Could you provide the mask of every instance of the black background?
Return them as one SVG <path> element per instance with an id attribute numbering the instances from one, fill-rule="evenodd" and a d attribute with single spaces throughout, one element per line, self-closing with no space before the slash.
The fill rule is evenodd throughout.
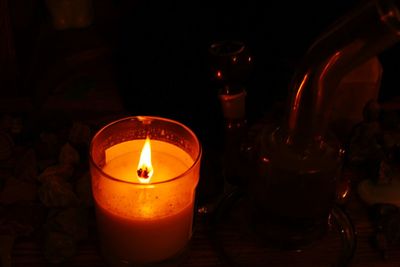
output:
<path id="1" fill-rule="evenodd" d="M 217 97 L 217 90 L 211 80 L 209 69 L 208 47 L 214 41 L 227 39 L 244 41 L 254 60 L 253 70 L 245 86 L 248 92 L 247 103 L 247 115 L 250 120 L 255 120 L 261 117 L 278 102 L 286 102 L 289 91 L 288 84 L 297 65 L 314 39 L 336 20 L 357 5 L 358 1 L 254 1 L 143 1 L 127 7 L 119 22 L 117 46 L 115 56 L 119 85 L 128 109 L 134 113 L 160 115 L 178 119 L 201 132 L 218 127 L 221 121 L 221 113 Z M 398 53 L 395 46 L 382 54 L 382 63 L 385 67 L 382 85 L 389 87 L 393 86 L 392 76 L 396 76 Z M 390 93 L 385 91 L 390 89 L 382 88 L 381 96 L 386 99 Z"/>

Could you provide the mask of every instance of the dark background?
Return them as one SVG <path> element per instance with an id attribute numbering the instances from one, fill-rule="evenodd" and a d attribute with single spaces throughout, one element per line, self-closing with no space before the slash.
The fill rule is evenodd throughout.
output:
<path id="1" fill-rule="evenodd" d="M 284 103 L 287 99 L 290 91 L 289 82 L 298 64 L 315 38 L 323 32 L 333 22 L 352 8 L 356 7 L 359 1 L 258 1 L 252 0 L 236 2 L 223 0 L 217 1 L 156 1 L 94 0 L 94 23 L 87 28 L 77 29 L 56 30 L 51 28 L 51 19 L 44 1 L 38 0 L 24 1 L 20 0 L 8 1 L 13 40 L 18 68 L 17 90 L 10 90 L 4 95 L 17 91 L 40 99 L 46 96 L 50 89 L 43 89 L 44 81 L 57 80 L 55 73 L 63 64 L 55 64 L 55 59 L 71 57 L 74 53 L 80 55 L 87 51 L 93 51 L 93 47 L 107 48 L 109 62 L 115 75 L 115 91 L 122 96 L 124 107 L 129 113 L 136 115 L 157 115 L 179 120 L 192 127 L 196 131 L 209 137 L 221 126 L 222 116 L 217 96 L 217 89 L 209 72 L 210 63 L 208 49 L 212 42 L 229 39 L 243 41 L 254 58 L 253 69 L 244 86 L 248 92 L 247 101 L 247 115 L 250 122 L 256 121 L 269 111 L 278 103 Z M 380 96 L 382 100 L 387 100 L 397 95 L 399 60 L 399 49 L 397 45 L 379 55 L 384 69 Z M 99 64 L 95 63 L 90 68 L 96 68 Z"/>
<path id="2" fill-rule="evenodd" d="M 139 98 L 125 97 L 127 107 L 137 113 L 154 113 L 179 119 L 202 132 L 207 127 L 214 128 L 221 124 L 221 112 L 216 94 L 218 90 L 210 80 L 208 47 L 215 40 L 243 40 L 254 57 L 254 69 L 244 85 L 247 90 L 247 115 L 250 122 L 255 121 L 271 110 L 278 103 L 285 103 L 290 93 L 289 82 L 298 64 L 313 41 L 335 21 L 361 2 L 355 1 L 250 1 L 237 2 L 227 1 L 199 1 L 195 2 L 181 1 L 143 1 L 127 8 L 119 20 L 116 62 L 119 86 L 123 93 L 132 93 Z M 390 88 L 393 83 L 392 77 L 396 77 L 397 52 L 394 48 L 382 55 L 382 62 L 385 66 L 383 85 Z M 381 91 L 382 99 L 388 98 L 387 88 Z M 149 99 L 156 102 L 149 103 Z"/>
<path id="3" fill-rule="evenodd" d="M 288 94 L 288 84 L 296 66 L 310 44 L 325 28 L 356 3 L 351 1 L 325 1 L 320 3 L 313 1 L 242 1 L 238 2 L 224 1 L 142 1 L 124 9 L 119 21 L 116 60 L 119 87 L 125 95 L 126 106 L 135 113 L 158 114 L 178 119 L 195 128 L 214 128 L 221 124 L 221 114 L 217 96 L 217 90 L 211 80 L 208 48 L 212 42 L 225 39 L 243 41 L 254 58 L 253 71 L 244 85 L 248 92 L 247 103 L 247 115 L 250 120 L 255 120 L 270 110 L 276 102 L 285 101 Z M 128 97 L 129 92 L 138 97 Z"/>

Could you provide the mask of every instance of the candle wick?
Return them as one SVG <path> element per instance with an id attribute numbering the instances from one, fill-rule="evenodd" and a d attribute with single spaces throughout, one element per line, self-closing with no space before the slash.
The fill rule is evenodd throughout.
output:
<path id="1" fill-rule="evenodd" d="M 149 178 L 149 172 L 148 168 L 145 167 L 143 170 L 143 168 L 139 168 L 137 171 L 138 177 L 143 178 L 147 178 L 145 179 Z"/>

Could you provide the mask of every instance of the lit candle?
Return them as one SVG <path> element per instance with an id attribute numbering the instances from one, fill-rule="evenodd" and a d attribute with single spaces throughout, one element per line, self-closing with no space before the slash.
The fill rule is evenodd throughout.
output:
<path id="1" fill-rule="evenodd" d="M 125 263 L 147 263 L 163 261 L 177 255 L 183 251 L 191 237 L 195 195 L 195 189 L 198 184 L 201 153 L 200 145 L 196 137 L 190 129 L 180 123 L 165 119 L 153 117 L 132 117 L 120 120 L 105 127 L 94 137 L 91 146 L 91 170 L 93 191 L 95 202 L 97 222 L 104 256 L 108 259 L 111 265 Z"/>

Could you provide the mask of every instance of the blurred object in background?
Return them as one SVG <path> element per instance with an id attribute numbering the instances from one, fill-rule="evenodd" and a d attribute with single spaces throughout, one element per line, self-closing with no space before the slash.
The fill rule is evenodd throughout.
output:
<path id="1" fill-rule="evenodd" d="M 249 52 L 247 46 L 242 41 L 225 40 L 212 43 L 209 49 L 211 61 L 211 72 L 213 79 L 216 83 L 218 88 L 218 94 L 223 114 L 227 127 L 233 127 L 228 125 L 244 122 L 246 115 L 245 108 L 246 89 L 246 83 L 249 77 L 249 74 L 252 68 L 252 57 Z"/>
<path id="2" fill-rule="evenodd" d="M 210 58 L 210 69 L 213 80 L 216 84 L 218 92 L 217 92 L 220 102 L 221 109 L 223 116 L 224 132 L 223 137 L 224 141 L 223 154 L 223 170 L 226 181 L 232 185 L 239 185 L 242 183 L 241 170 L 242 163 L 240 157 L 241 144 L 246 133 L 247 129 L 246 99 L 247 91 L 247 82 L 253 67 L 253 59 L 248 47 L 243 41 L 225 40 L 223 41 L 217 41 L 212 43 L 209 48 Z"/>
<path id="3" fill-rule="evenodd" d="M 18 72 L 16 56 L 15 52 L 14 41 L 11 22 L 9 12 L 8 0 L 0 0 L 0 62 L 0 76 L 1 96 L 14 96 L 18 92 L 17 88 Z"/>
<path id="4" fill-rule="evenodd" d="M 341 141 L 347 141 L 351 130 L 355 125 L 363 120 L 363 110 L 366 104 L 370 101 L 377 101 L 378 99 L 383 69 L 379 60 L 378 57 L 374 57 L 353 70 L 344 77 L 338 86 L 337 93 L 334 99 L 333 109 L 331 114 L 332 126 L 334 132 Z"/>
<path id="5" fill-rule="evenodd" d="M 60 30 L 72 28 L 83 28 L 87 27 L 91 25 L 93 21 L 93 5 L 92 0 L 46 0 L 46 6 L 51 16 L 53 25 L 55 29 Z"/>

